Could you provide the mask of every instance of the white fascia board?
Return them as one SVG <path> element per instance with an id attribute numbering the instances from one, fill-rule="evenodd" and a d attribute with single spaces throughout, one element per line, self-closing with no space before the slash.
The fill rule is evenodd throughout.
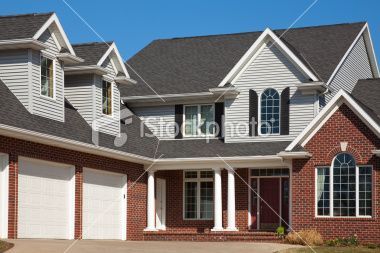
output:
<path id="1" fill-rule="evenodd" d="M 368 23 L 366 23 L 366 29 L 364 33 L 364 39 L 366 44 L 367 52 L 369 55 L 369 59 L 371 63 L 372 69 L 372 70 L 374 77 L 379 78 L 379 72 L 377 60 L 375 53 L 375 51 L 373 45 L 372 40 Z"/>
<path id="2" fill-rule="evenodd" d="M 56 14 L 54 12 L 52 15 L 44 24 L 36 33 L 33 37 L 33 39 L 38 40 L 43 33 L 54 23 L 56 25 L 61 36 L 65 45 L 69 51 L 72 55 L 76 56 L 75 52 L 72 47 L 64 30 Z"/>
<path id="3" fill-rule="evenodd" d="M 2 124 L 0 124 L 0 135 L 1 135 L 24 140 L 62 148 L 78 151 L 116 159 L 120 160 L 133 162 L 143 164 L 149 164 L 153 162 L 152 158 L 147 157 L 125 152 L 115 150 L 108 148 L 97 146 L 93 144 L 86 143 L 72 140 L 47 134 L 44 134 L 37 132 L 15 127 Z"/>
<path id="4" fill-rule="evenodd" d="M 227 75 L 217 87 L 223 87 L 226 83 L 231 82 L 235 75 L 236 75 L 242 70 L 245 65 L 255 54 L 260 48 L 265 41 L 268 36 L 273 40 L 274 44 L 278 45 L 283 52 L 288 55 L 293 62 L 299 67 L 302 72 L 308 76 L 311 80 L 315 81 L 319 80 L 303 63 L 282 41 L 279 37 L 272 32 L 268 27 L 253 44 L 238 62 Z"/>
<path id="5" fill-rule="evenodd" d="M 84 62 L 84 59 L 81 58 L 77 56 L 75 56 L 69 53 L 59 53 L 56 57 L 60 59 L 67 64 L 72 64 Z"/>
<path id="6" fill-rule="evenodd" d="M 100 66 L 102 65 L 107 58 L 108 57 L 109 57 L 112 52 L 114 52 L 117 60 L 118 62 L 117 64 L 119 65 L 122 71 L 126 76 L 128 78 L 130 78 L 129 74 L 125 66 L 121 56 L 117 48 L 115 43 L 113 42 L 109 47 L 108 49 L 98 62 L 97 65 Z"/>
<path id="7" fill-rule="evenodd" d="M 153 99 L 161 100 L 161 98 L 167 99 L 171 99 L 171 98 L 175 99 L 192 98 L 211 97 L 212 97 L 215 95 L 211 92 L 201 92 L 197 93 L 190 93 L 174 94 L 154 95 L 139 96 L 135 96 L 121 97 L 121 99 L 125 102 L 134 102 L 141 101 L 141 102 L 145 100 L 150 101 Z"/>
<path id="8" fill-rule="evenodd" d="M 47 48 L 47 47 L 43 42 L 33 39 L 16 39 L 12 40 L 0 40 L 0 50 L 11 49 L 23 49 L 28 48 L 36 50 L 42 50 Z"/>
<path id="9" fill-rule="evenodd" d="M 380 150 L 373 150 L 372 153 L 379 157 L 380 157 Z"/>
<path id="10" fill-rule="evenodd" d="M 347 104 L 351 110 L 353 110 L 370 128 L 375 134 L 380 135 L 380 127 L 362 108 L 345 90 L 340 90 L 333 98 L 322 110 L 309 124 L 292 142 L 284 151 L 290 151 L 298 144 L 302 144 L 303 147 L 314 135 L 324 124 L 334 113 L 343 103 Z"/>
<path id="11" fill-rule="evenodd" d="M 287 159 L 305 158 L 310 158 L 312 156 L 309 152 L 299 151 L 293 152 L 285 151 L 281 151 L 283 152 L 279 152 L 277 155 L 282 158 Z"/>

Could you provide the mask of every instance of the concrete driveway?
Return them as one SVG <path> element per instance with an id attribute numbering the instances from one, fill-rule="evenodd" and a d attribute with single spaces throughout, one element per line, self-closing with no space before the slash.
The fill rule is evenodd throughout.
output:
<path id="1" fill-rule="evenodd" d="M 121 252 L 136 253 L 175 253 L 179 252 L 184 253 L 222 253 L 226 252 L 253 253 L 263 253 L 274 252 L 296 246 L 282 244 L 270 243 L 231 242 L 149 242 L 115 241 L 82 240 L 80 241 L 56 240 L 20 240 L 7 240 L 10 242 L 14 243 L 15 247 L 6 253 L 18 253 L 22 252 L 33 253 L 99 253 L 108 252 L 117 253 Z"/>

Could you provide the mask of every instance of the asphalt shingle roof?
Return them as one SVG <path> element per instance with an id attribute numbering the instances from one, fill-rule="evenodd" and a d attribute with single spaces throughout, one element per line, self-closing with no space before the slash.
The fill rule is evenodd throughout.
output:
<path id="1" fill-rule="evenodd" d="M 140 82 L 135 85 L 127 85 L 122 87 L 121 92 L 122 96 L 154 95 L 155 94 L 128 66 L 129 65 L 159 94 L 172 94 L 183 93 L 206 92 L 211 88 L 216 87 L 263 32 L 253 32 L 222 35 L 202 36 L 196 37 L 155 40 L 127 61 L 127 67 L 132 78 Z M 342 24 L 289 29 L 288 31 L 282 30 L 273 30 L 288 46 L 322 81 L 327 81 L 354 40 L 365 24 L 363 21 L 358 23 Z"/>
<path id="2" fill-rule="evenodd" d="M 209 157 L 217 157 L 219 156 L 224 157 L 247 156 L 254 156 L 275 155 L 279 152 L 284 151 L 285 149 L 290 143 L 289 141 L 271 142 L 260 142 L 238 143 L 225 143 L 221 140 L 217 139 L 210 139 L 208 142 L 204 139 L 195 139 L 187 140 L 183 139 L 181 140 L 160 140 L 156 155 L 156 159 L 160 157 L 163 159 L 170 158 L 186 158 Z"/>
<path id="3" fill-rule="evenodd" d="M 81 66 L 96 65 L 109 48 L 109 46 L 114 42 L 91 42 L 93 43 L 77 44 L 72 45 L 73 48 L 77 56 L 85 60 L 83 62 L 77 64 L 74 64 L 74 66 Z"/>
<path id="4" fill-rule="evenodd" d="M 380 125 L 380 78 L 376 78 L 372 79 L 365 79 L 359 80 L 351 94 L 361 105 L 366 112 Z"/>
<path id="5" fill-rule="evenodd" d="M 0 16 L 0 40 L 21 39 L 32 38 L 42 26 L 53 14 L 51 11 L 50 13 L 30 14 L 19 15 L 5 16 Z"/>
<path id="6" fill-rule="evenodd" d="M 57 121 L 31 114 L 21 103 L 2 81 L 0 81 L 0 109 L 0 123 L 6 125 L 55 136 L 90 144 L 92 144 L 92 129 L 89 125 L 72 105 L 66 99 L 65 104 L 65 122 Z M 127 140 L 125 144 L 120 147 L 114 146 L 115 137 L 104 133 L 99 133 L 99 146 L 143 156 L 153 158 L 156 151 L 158 140 L 156 137 L 140 137 L 140 131 L 141 121 L 137 116 L 133 115 L 129 118 L 133 120 L 128 124 L 121 124 L 121 132 L 127 134 Z M 144 124 L 144 133 L 151 133 Z"/>

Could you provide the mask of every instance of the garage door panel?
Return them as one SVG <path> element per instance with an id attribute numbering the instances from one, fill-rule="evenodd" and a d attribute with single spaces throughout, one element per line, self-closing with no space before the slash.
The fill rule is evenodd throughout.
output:
<path id="1" fill-rule="evenodd" d="M 18 238 L 46 238 L 71 239 L 73 227 L 72 217 L 73 211 L 73 186 L 72 182 L 74 175 L 74 169 L 67 166 L 58 165 L 38 160 L 20 160 L 19 178 L 18 189 L 19 187 L 18 208 Z"/>
<path id="2" fill-rule="evenodd" d="M 125 239 L 125 231 L 126 227 L 125 223 L 126 201 L 124 197 L 126 180 L 125 175 L 119 174 L 106 173 L 90 169 L 85 169 L 84 172 L 83 199 L 83 239 Z"/>

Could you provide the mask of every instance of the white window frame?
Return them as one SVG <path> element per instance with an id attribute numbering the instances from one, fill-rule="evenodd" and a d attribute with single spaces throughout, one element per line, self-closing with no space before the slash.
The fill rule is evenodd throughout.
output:
<path id="1" fill-rule="evenodd" d="M 212 182 L 213 184 L 213 189 L 215 192 L 215 189 L 214 176 L 209 178 L 201 178 L 201 172 L 205 171 L 210 172 L 214 172 L 211 170 L 184 170 L 183 173 L 183 220 L 214 220 L 214 217 L 210 218 L 200 218 L 200 205 L 201 193 L 200 188 L 201 190 L 201 182 Z M 185 186 L 186 182 L 196 182 L 197 184 L 197 207 L 196 218 L 186 218 L 185 201 L 186 203 L 185 194 Z M 197 172 L 197 178 L 186 178 L 185 175 L 186 172 Z M 213 200 L 213 204 L 215 205 L 215 199 L 214 199 Z M 213 193 L 213 199 L 214 198 L 214 194 L 214 192 Z"/>
<path id="2" fill-rule="evenodd" d="M 42 53 L 40 55 L 39 74 L 39 87 L 40 93 L 39 93 L 41 97 L 53 100 L 56 100 L 56 65 L 57 61 L 54 56 L 48 54 Z M 52 60 L 53 66 L 53 97 L 51 97 L 47 95 L 43 95 L 42 92 L 42 79 L 41 75 L 42 63 L 42 58 L 46 58 Z"/>
<path id="3" fill-rule="evenodd" d="M 335 156 L 330 166 L 319 166 L 315 167 L 315 176 L 314 180 L 315 188 L 315 202 L 314 200 L 315 206 L 315 217 L 320 218 L 331 218 L 338 219 L 343 218 L 341 219 L 360 218 L 372 218 L 374 211 L 373 205 L 374 197 L 373 191 L 374 193 L 373 176 L 374 176 L 373 171 L 373 165 L 356 165 L 355 170 L 355 200 L 356 204 L 355 209 L 355 216 L 334 216 L 333 213 L 334 206 L 333 205 L 334 201 L 333 196 L 333 166 L 336 156 Z M 371 182 L 372 202 L 372 215 L 360 215 L 359 212 L 359 167 L 363 167 L 361 166 L 371 167 L 371 176 L 372 184 Z M 318 215 L 317 181 L 318 177 L 318 169 L 323 168 L 329 167 L 329 174 L 330 178 L 329 185 L 329 193 L 330 197 L 329 202 L 330 203 L 329 208 L 329 215 Z"/>
<path id="4" fill-rule="evenodd" d="M 276 89 L 271 87 L 265 89 L 259 94 L 258 101 L 258 125 L 257 123 L 258 131 L 258 135 L 261 136 L 280 136 L 281 134 L 281 98 L 282 90 L 281 93 Z M 279 97 L 279 133 L 263 134 L 261 132 L 261 102 L 263 93 L 268 89 L 272 89 L 276 91 L 278 93 Z"/>
<path id="5" fill-rule="evenodd" d="M 101 112 L 104 117 L 108 117 L 113 118 L 114 114 L 114 108 L 113 104 L 114 100 L 114 82 L 109 79 L 104 78 L 102 79 L 101 88 Z M 103 111 L 103 82 L 107 82 L 110 83 L 111 87 L 111 114 L 105 114 Z"/>
<path id="6" fill-rule="evenodd" d="M 188 104 L 183 106 L 183 121 L 182 128 L 183 136 L 188 138 L 189 137 L 197 138 L 198 137 L 215 137 L 215 133 L 216 129 L 214 127 L 214 133 L 212 134 L 202 134 L 201 131 L 201 107 L 204 106 L 210 106 L 212 107 L 213 115 L 213 122 L 215 125 L 215 105 L 213 104 Z M 198 122 L 197 129 L 197 134 L 195 135 L 187 135 L 186 132 L 186 107 L 194 107 L 197 106 L 197 124 Z"/>

